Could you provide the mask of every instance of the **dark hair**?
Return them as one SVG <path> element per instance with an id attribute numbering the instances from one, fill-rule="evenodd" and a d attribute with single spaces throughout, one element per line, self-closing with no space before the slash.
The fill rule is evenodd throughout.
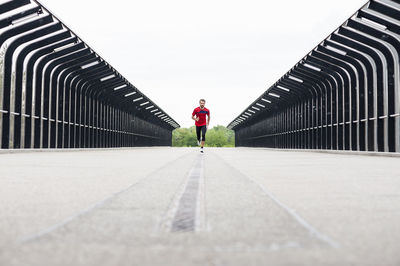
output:
<path id="1" fill-rule="evenodd" d="M 200 99 L 199 102 L 203 101 L 206 102 L 205 99 Z"/>

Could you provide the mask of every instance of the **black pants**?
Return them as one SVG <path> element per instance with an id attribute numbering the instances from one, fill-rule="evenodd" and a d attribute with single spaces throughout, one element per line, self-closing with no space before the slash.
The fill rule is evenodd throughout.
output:
<path id="1" fill-rule="evenodd" d="M 205 141 L 205 136 L 207 128 L 205 124 L 204 126 L 196 126 L 196 128 L 197 140 L 200 141 L 200 131 L 201 133 L 201 140 L 204 141 Z"/>

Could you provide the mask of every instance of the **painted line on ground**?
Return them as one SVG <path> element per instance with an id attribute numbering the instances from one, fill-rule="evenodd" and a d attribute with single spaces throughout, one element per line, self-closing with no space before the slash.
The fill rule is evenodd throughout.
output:
<path id="1" fill-rule="evenodd" d="M 67 218 L 61 222 L 53 225 L 49 227 L 34 234 L 21 238 L 17 243 L 24 244 L 34 241 L 55 231 L 65 226 L 71 222 L 99 208 L 116 197 L 131 189 L 145 180 L 150 176 L 163 169 L 169 166 L 173 163 L 188 155 L 186 153 L 171 161 L 168 162 L 136 182 L 130 185 L 126 188 L 117 192 L 106 198 L 97 202 L 85 209 L 79 212 L 78 213 Z"/>
<path id="2" fill-rule="evenodd" d="M 298 214 L 296 212 L 294 209 L 292 209 L 282 202 L 275 196 L 262 185 L 253 179 L 245 175 L 246 177 L 258 186 L 259 186 L 262 191 L 278 205 L 288 212 L 296 221 L 309 231 L 311 235 L 315 236 L 318 239 L 328 244 L 332 247 L 334 248 L 338 248 L 341 246 L 340 245 L 329 237 L 320 232 L 316 229 L 314 227 Z"/>
<path id="3" fill-rule="evenodd" d="M 264 193 L 267 196 L 275 202 L 279 206 L 282 208 L 291 216 L 302 226 L 313 236 L 321 241 L 326 243 L 330 246 L 334 248 L 340 248 L 340 244 L 333 240 L 329 237 L 320 232 L 315 228 L 308 222 L 298 214 L 297 214 L 295 210 L 289 207 L 278 199 L 277 197 L 268 190 L 261 184 L 238 169 L 230 164 L 219 155 L 215 154 L 218 157 L 228 165 L 237 171 L 243 176 L 248 179 L 253 183 L 257 185 Z"/>

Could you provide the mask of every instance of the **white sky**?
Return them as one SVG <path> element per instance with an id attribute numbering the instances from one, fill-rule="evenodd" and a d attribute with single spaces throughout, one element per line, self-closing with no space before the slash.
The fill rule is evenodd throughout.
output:
<path id="1" fill-rule="evenodd" d="M 333 1 L 315 0 L 290 0 L 282 1 L 260 0 L 204 0 L 200 1 L 182 0 L 39 0 L 45 6 L 75 32 L 84 41 L 127 79 L 165 111 L 184 128 L 194 124 L 190 117 L 200 98 L 207 99 L 206 107 L 210 109 L 212 127 L 219 124 L 226 126 L 250 104 L 320 42 L 361 7 L 368 0 L 337 0 Z"/>

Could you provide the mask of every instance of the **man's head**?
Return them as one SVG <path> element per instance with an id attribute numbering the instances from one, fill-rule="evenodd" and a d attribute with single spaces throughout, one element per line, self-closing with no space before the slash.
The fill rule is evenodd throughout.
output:
<path id="1" fill-rule="evenodd" d="M 206 101 L 204 99 L 200 99 L 199 104 L 200 102 L 200 108 L 204 108 L 205 104 Z"/>

